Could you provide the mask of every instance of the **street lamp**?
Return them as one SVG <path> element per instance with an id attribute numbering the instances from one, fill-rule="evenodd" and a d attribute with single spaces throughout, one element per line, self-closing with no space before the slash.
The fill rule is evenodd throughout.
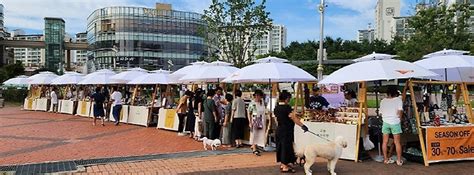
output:
<path id="1" fill-rule="evenodd" d="M 116 67 L 117 57 L 118 59 L 117 55 L 118 49 L 116 45 L 113 45 L 113 48 L 111 49 L 115 54 L 115 56 L 113 58 L 113 69 L 116 70 Z"/>
<path id="2" fill-rule="evenodd" d="M 324 35 L 323 29 L 324 25 L 324 11 L 326 6 L 324 2 L 324 0 L 320 0 L 319 10 L 320 14 L 320 32 L 319 51 L 319 63 L 317 69 L 317 77 L 319 81 L 322 80 L 323 74 L 323 70 L 324 70 L 322 62 L 323 62 L 323 57 L 324 53 L 323 49 Z"/>

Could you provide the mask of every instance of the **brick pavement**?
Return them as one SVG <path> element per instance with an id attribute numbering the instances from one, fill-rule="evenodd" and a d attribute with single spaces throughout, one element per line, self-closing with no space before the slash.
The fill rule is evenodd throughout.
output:
<path id="1" fill-rule="evenodd" d="M 202 145 L 186 137 L 177 137 L 175 132 L 160 130 L 138 126 L 122 124 L 117 127 L 110 123 L 106 123 L 105 127 L 99 126 L 92 126 L 92 119 L 70 115 L 31 111 L 23 111 L 18 107 L 6 107 L 0 109 L 0 140 L 3 142 L 0 145 L 0 165 L 7 165 L 31 163 L 36 163 L 50 161 L 73 160 L 112 157 L 155 154 L 189 151 L 201 150 Z"/>
<path id="2" fill-rule="evenodd" d="M 167 174 L 199 175 L 203 174 L 209 175 L 236 174 L 252 174 L 265 175 L 280 174 L 278 166 L 275 162 L 275 157 L 274 153 L 264 153 L 260 158 L 248 153 L 246 154 L 236 154 L 191 158 L 183 158 L 156 160 L 136 162 L 128 162 L 89 166 L 72 174 Z M 352 161 L 340 160 L 336 169 L 336 173 L 341 174 L 361 175 L 374 174 L 406 175 L 411 174 L 423 175 L 454 174 L 464 175 L 471 174 L 474 170 L 474 163 L 469 161 L 433 164 L 429 167 L 425 167 L 421 164 L 408 162 L 401 167 L 394 164 L 386 165 L 369 160 L 364 162 L 356 163 Z M 318 158 L 316 163 L 312 168 L 314 174 L 328 174 L 326 171 L 326 161 Z M 303 167 L 296 167 L 297 174 L 304 174 Z"/>
<path id="3" fill-rule="evenodd" d="M 143 155 L 184 152 L 188 152 L 177 158 L 166 158 L 171 156 L 164 155 L 160 159 L 152 160 L 89 165 L 72 173 L 77 174 L 189 174 L 279 174 L 278 166 L 274 161 L 274 153 L 265 153 L 260 158 L 247 153 L 221 155 L 209 154 L 202 154 L 202 152 L 190 152 L 203 149 L 201 144 L 184 137 L 177 137 L 175 132 L 171 132 L 130 125 L 122 125 L 115 128 L 110 122 L 104 127 L 91 125 L 91 119 L 67 115 L 28 111 L 22 111 L 15 107 L 8 107 L 0 109 L 0 153 L 0 166 L 5 165 L 20 164 L 40 162 L 72 160 Z M 426 167 L 420 164 L 409 162 L 401 168 L 394 165 L 385 165 L 371 161 L 360 163 L 341 160 L 336 170 L 340 174 L 456 174 L 472 174 L 474 170 L 474 163 L 470 161 L 436 164 Z M 315 174 L 325 174 L 325 161 L 318 159 L 318 163 L 313 168 Z M 302 174 L 303 170 L 297 167 L 298 174 Z"/>

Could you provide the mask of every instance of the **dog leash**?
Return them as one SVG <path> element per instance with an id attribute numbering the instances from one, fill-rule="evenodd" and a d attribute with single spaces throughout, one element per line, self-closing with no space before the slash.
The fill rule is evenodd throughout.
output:
<path id="1" fill-rule="evenodd" d="M 329 142 L 333 142 L 332 141 L 326 138 L 322 137 L 319 135 L 309 130 L 306 132 L 308 132 L 320 138 Z"/>

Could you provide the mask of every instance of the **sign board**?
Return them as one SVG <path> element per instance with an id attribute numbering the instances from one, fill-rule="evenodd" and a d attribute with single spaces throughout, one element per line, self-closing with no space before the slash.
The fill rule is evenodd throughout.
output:
<path id="1" fill-rule="evenodd" d="M 147 126 L 148 122 L 148 120 L 149 108 L 145 106 L 130 106 L 129 108 L 128 123 L 133 124 L 145 126 Z"/>
<path id="2" fill-rule="evenodd" d="M 60 105 L 61 103 L 60 109 L 60 113 L 73 114 L 74 102 L 70 100 L 59 100 L 61 101 Z"/>
<path id="3" fill-rule="evenodd" d="M 33 105 L 33 101 L 35 100 L 28 98 L 26 98 L 24 102 L 24 109 L 27 110 L 34 110 Z"/>
<path id="4" fill-rule="evenodd" d="M 179 130 L 178 129 L 178 125 L 179 119 L 178 121 L 177 113 L 176 109 L 168 109 L 160 108 L 159 111 L 158 123 L 157 128 L 175 131 Z"/>
<path id="5" fill-rule="evenodd" d="M 294 133 L 295 141 L 295 151 L 309 145 L 314 144 L 321 144 L 330 143 L 326 139 L 334 141 L 337 136 L 343 136 L 347 143 L 347 147 L 343 149 L 342 156 L 341 154 L 341 159 L 351 160 L 355 160 L 356 146 L 356 139 L 357 125 L 352 125 L 336 123 L 312 122 L 303 122 L 309 129 L 311 131 L 320 136 L 320 137 L 314 135 L 310 133 L 303 133 L 302 129 L 299 126 L 295 125 Z"/>
<path id="6" fill-rule="evenodd" d="M 427 155 L 427 159 L 429 163 L 434 162 L 449 161 L 458 160 L 474 160 L 474 126 L 461 126 L 457 127 L 430 127 L 426 128 L 426 139 Z"/>
<path id="7" fill-rule="evenodd" d="M 120 122 L 123 123 L 127 123 L 129 112 L 129 105 L 122 105 L 122 107 L 120 115 Z M 113 109 L 113 106 L 112 106 L 109 113 L 109 119 L 114 122 L 115 122 L 115 120 L 112 113 Z"/>
<path id="8" fill-rule="evenodd" d="M 78 104 L 77 115 L 84 116 L 84 117 L 88 117 L 89 115 L 90 106 L 90 102 L 83 101 L 79 101 Z"/>
<path id="9" fill-rule="evenodd" d="M 42 98 L 34 100 L 36 101 L 35 110 L 42 111 L 47 111 L 48 107 L 48 99 L 44 98 Z"/>

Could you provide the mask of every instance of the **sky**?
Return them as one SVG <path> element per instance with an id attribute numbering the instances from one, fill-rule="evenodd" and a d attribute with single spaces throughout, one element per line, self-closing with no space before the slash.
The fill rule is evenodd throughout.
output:
<path id="1" fill-rule="evenodd" d="M 62 17 L 66 22 L 66 32 L 72 35 L 79 32 L 86 32 L 87 18 L 95 9 L 110 6 L 133 6 L 154 8 L 156 2 L 171 3 L 174 10 L 189 11 L 201 13 L 210 5 L 211 0 L 0 0 L 0 3 L 4 5 L 4 22 L 8 30 L 21 29 L 25 30 L 27 34 L 42 33 L 44 26 L 44 17 Z M 320 0 L 267 0 L 266 5 L 274 24 L 279 24 L 284 25 L 287 29 L 287 45 L 292 41 L 303 42 L 309 40 L 319 40 L 320 26 L 320 15 L 317 10 Z M 324 35 L 349 40 L 355 40 L 357 36 L 357 30 L 362 29 L 366 29 L 369 23 L 374 24 L 374 20 L 376 0 L 326 0 L 327 5 L 324 23 Z M 413 13 L 413 8 L 417 0 L 401 0 L 401 16 L 407 16 Z"/>

